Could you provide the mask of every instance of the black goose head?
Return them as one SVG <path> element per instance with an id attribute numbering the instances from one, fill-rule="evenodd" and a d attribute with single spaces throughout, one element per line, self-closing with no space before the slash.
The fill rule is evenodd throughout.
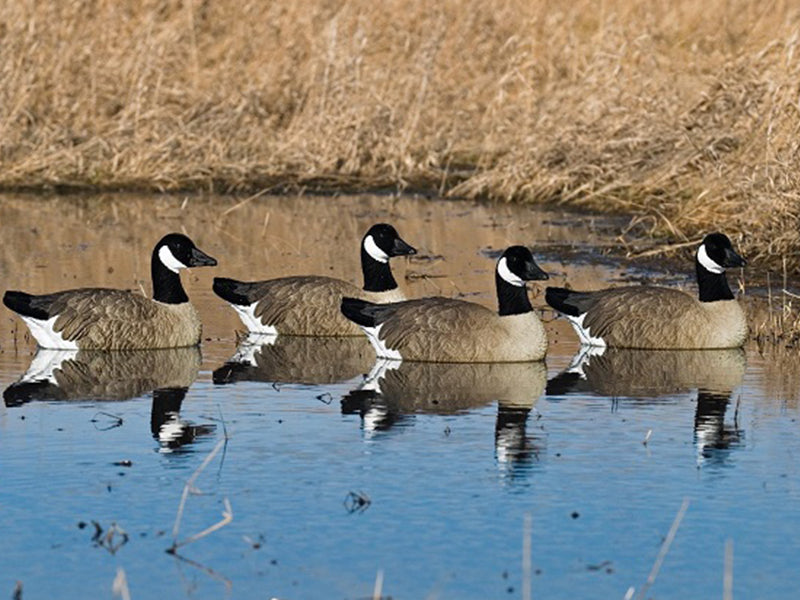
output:
<path id="1" fill-rule="evenodd" d="M 374 259 L 380 262 L 388 262 L 389 258 L 397 256 L 408 255 L 412 255 L 417 253 L 416 249 L 411 246 L 401 238 L 394 227 L 388 224 L 381 223 L 372 226 L 365 235 L 362 241 L 362 248 Z"/>
<path id="2" fill-rule="evenodd" d="M 541 269 L 535 261 L 529 249 L 523 246 L 512 246 L 505 250 L 498 260 L 496 267 L 495 276 L 499 314 L 503 316 L 523 314 L 532 310 L 525 285 L 526 281 L 543 280 L 549 279 L 548 274 Z"/>
<path id="3" fill-rule="evenodd" d="M 541 280 L 545 280 L 549 279 L 548 274 L 541 269 L 535 261 L 532 254 L 529 249 L 523 246 L 511 246 L 501 255 L 496 267 L 498 276 L 506 282 L 512 285 L 519 286 L 524 286 L 526 281 Z"/>
<path id="4" fill-rule="evenodd" d="M 416 250 L 400 238 L 394 226 L 382 223 L 371 226 L 362 240 L 361 249 L 361 263 L 364 282 L 364 290 L 374 292 L 384 292 L 397 288 L 397 284 L 391 272 L 389 261 L 390 257 L 416 254 Z"/>
<path id="5" fill-rule="evenodd" d="M 217 261 L 196 247 L 192 240 L 185 235 L 177 233 L 172 233 L 163 237 L 157 244 L 154 250 L 154 261 L 156 257 L 169 271 L 177 272 L 184 268 L 204 266 L 217 266 Z"/>
<path id="6" fill-rule="evenodd" d="M 697 251 L 697 262 L 711 273 L 720 274 L 727 268 L 741 267 L 746 265 L 746 261 L 734 251 L 731 241 L 727 236 L 721 233 L 713 233 L 706 236 Z"/>
<path id="7" fill-rule="evenodd" d="M 699 290 L 699 298 L 701 302 L 712 302 L 720 300 L 733 300 L 734 296 L 728 284 L 725 272 L 726 268 L 740 267 L 745 265 L 746 261 L 734 251 L 730 240 L 726 235 L 719 233 L 713 233 L 706 236 L 697 251 L 696 256 L 696 272 Z"/>
<path id="8" fill-rule="evenodd" d="M 158 301 L 173 304 L 179 304 L 189 301 L 181 284 L 179 274 L 181 269 L 202 266 L 216 266 L 218 261 L 197 248 L 193 242 L 185 235 L 177 233 L 172 233 L 163 237 L 154 247 L 151 263 L 151 272 L 153 283 L 153 298 Z"/>

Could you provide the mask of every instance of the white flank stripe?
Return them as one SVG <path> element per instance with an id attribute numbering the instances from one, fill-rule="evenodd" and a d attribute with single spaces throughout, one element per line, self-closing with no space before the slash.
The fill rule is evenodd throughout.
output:
<path id="1" fill-rule="evenodd" d="M 21 319 L 25 322 L 40 347 L 50 349 L 77 350 L 79 346 L 73 341 L 65 340 L 60 332 L 54 331 L 53 326 L 57 316 L 52 317 L 47 320 L 36 319 L 32 317 L 20 315 Z"/>
<path id="2" fill-rule="evenodd" d="M 389 255 L 378 247 L 371 235 L 365 237 L 363 243 L 363 247 L 370 256 L 377 261 L 383 263 L 387 263 L 389 260 Z"/>
<path id="3" fill-rule="evenodd" d="M 721 274 L 725 272 L 725 268 L 721 266 L 710 258 L 708 255 L 704 244 L 702 244 L 698 250 L 697 255 L 698 262 L 706 269 L 712 273 L 717 274 Z"/>
<path id="4" fill-rule="evenodd" d="M 497 267 L 497 272 L 503 280 L 514 286 L 521 287 L 525 285 L 525 281 L 523 279 L 516 275 L 508 268 L 506 258 L 502 257 L 498 262 Z"/>
<path id="5" fill-rule="evenodd" d="M 565 315 L 572 325 L 580 339 L 582 345 L 601 347 L 606 347 L 606 343 L 601 337 L 593 337 L 590 332 L 590 328 L 584 328 L 583 324 L 586 314 L 586 312 L 578 317 L 567 315 Z"/>
<path id="6" fill-rule="evenodd" d="M 402 360 L 402 357 L 399 351 L 387 347 L 385 341 L 380 338 L 380 331 L 383 325 L 381 324 L 374 328 L 361 326 L 362 330 L 364 331 L 376 352 L 377 356 L 380 358 L 395 360 Z"/>
<path id="7" fill-rule="evenodd" d="M 177 273 L 182 269 L 188 268 L 187 266 L 177 259 L 172 253 L 168 246 L 162 246 L 159 251 L 158 255 L 160 260 L 165 267 L 174 272 Z"/>
<path id="8" fill-rule="evenodd" d="M 253 303 L 249 305 L 245 306 L 238 305 L 231 303 L 231 305 L 238 314 L 242 322 L 247 328 L 249 332 L 266 335 L 277 335 L 278 333 L 275 327 L 270 325 L 264 325 L 259 317 L 255 317 L 255 308 L 257 303 Z"/>

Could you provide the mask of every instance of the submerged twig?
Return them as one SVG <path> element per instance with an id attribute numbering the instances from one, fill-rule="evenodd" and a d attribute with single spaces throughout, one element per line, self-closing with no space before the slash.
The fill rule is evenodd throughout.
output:
<path id="1" fill-rule="evenodd" d="M 192 542 L 203 537 L 225 525 L 232 520 L 232 513 L 227 498 L 225 499 L 226 509 L 223 513 L 223 520 L 204 531 L 184 541 L 179 543 L 177 539 L 181 520 L 189 493 L 192 492 L 197 493 L 194 483 L 203 471 L 226 443 L 228 439 L 224 438 L 220 440 L 187 481 L 184 487 L 178 509 L 175 522 L 173 528 L 173 546 L 167 551 L 173 553 L 177 548 Z"/>
<path id="2" fill-rule="evenodd" d="M 649 575 L 645 583 L 640 589 L 637 598 L 641 599 L 645 598 L 646 593 L 655 581 L 664 560 L 674 539 L 681 522 L 689 506 L 689 499 L 685 497 L 666 537 L 663 542 Z"/>
<path id="3" fill-rule="evenodd" d="M 232 581 L 223 575 L 204 565 L 181 555 L 176 552 L 170 553 L 177 559 L 198 569 L 205 573 L 212 578 L 221 582 L 225 585 L 227 593 L 229 594 L 232 588 Z"/>
<path id="4" fill-rule="evenodd" d="M 228 499 L 224 497 L 223 502 L 225 508 L 222 514 L 223 518 L 219 521 L 200 532 L 191 536 L 183 541 L 175 541 L 172 546 L 168 551 L 174 554 L 178 547 L 185 546 L 198 540 L 229 524 L 233 519 L 233 515 L 232 508 Z"/>
<path id="5" fill-rule="evenodd" d="M 121 416 L 110 413 L 103 411 L 98 411 L 91 420 L 92 423 L 98 423 L 99 419 L 97 419 L 97 415 L 102 415 L 108 417 L 114 421 L 111 424 L 105 427 L 98 427 L 95 425 L 96 429 L 103 431 L 109 430 L 123 425 L 123 419 Z"/>

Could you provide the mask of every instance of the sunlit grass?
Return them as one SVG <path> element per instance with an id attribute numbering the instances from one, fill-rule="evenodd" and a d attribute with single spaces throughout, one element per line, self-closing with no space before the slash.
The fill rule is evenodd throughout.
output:
<path id="1" fill-rule="evenodd" d="M 651 231 L 678 243 L 714 229 L 730 232 L 749 259 L 788 260 L 789 271 L 797 273 L 800 211 L 797 161 L 800 118 L 798 95 L 800 13 L 792 3 L 719 0 L 659 3 L 618 0 L 572 2 L 447 0 L 435 3 L 412 0 L 280 3 L 193 0 L 129 2 L 78 0 L 70 2 L 6 2 L 0 10 L 0 187 L 247 191 L 270 189 L 422 189 L 449 195 L 552 202 L 630 213 Z"/>

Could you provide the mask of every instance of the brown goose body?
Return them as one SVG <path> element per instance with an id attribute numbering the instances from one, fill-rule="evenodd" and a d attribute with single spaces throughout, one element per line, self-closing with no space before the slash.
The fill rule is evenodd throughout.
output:
<path id="1" fill-rule="evenodd" d="M 399 288 L 383 292 L 368 292 L 347 281 L 323 276 L 292 276 L 249 284 L 248 296 L 255 298 L 254 316 L 264 327 L 265 333 L 302 336 L 362 336 L 360 329 L 341 314 L 339 307 L 343 297 L 355 297 L 377 303 L 396 302 L 406 299 Z"/>
<path id="2" fill-rule="evenodd" d="M 191 303 L 171 304 L 159 302 L 130 291 L 100 288 L 85 288 L 51 294 L 50 312 L 57 315 L 52 329 L 80 349 L 133 350 L 194 346 L 200 342 L 202 326 L 196 310 Z"/>
<path id="3" fill-rule="evenodd" d="M 360 330 L 340 314 L 339 307 L 343 297 L 353 297 L 378 303 L 395 302 L 405 299 L 392 274 L 389 263 L 390 257 L 415 254 L 416 250 L 400 238 L 395 228 L 381 222 L 371 227 L 361 241 L 361 264 L 364 281 L 363 289 L 345 280 L 316 275 L 283 277 L 264 281 L 247 282 L 228 278 L 214 278 L 213 289 L 215 294 L 230 303 L 249 332 L 257 334 L 325 337 L 334 336 L 359 336 Z"/>
<path id="4" fill-rule="evenodd" d="M 699 349 L 736 348 L 742 346 L 746 340 L 748 330 L 744 312 L 737 300 L 722 300 L 711 302 L 703 302 L 679 290 L 653 286 L 636 286 L 610 289 L 585 293 L 586 312 L 582 324 L 592 338 L 600 338 L 610 347 L 653 349 Z"/>
<path id="5" fill-rule="evenodd" d="M 745 260 L 735 252 L 728 237 L 720 233 L 711 233 L 704 238 L 695 255 L 695 266 L 699 292 L 696 298 L 676 289 L 653 286 L 635 286 L 583 292 L 549 286 L 544 293 L 546 302 L 569 319 L 582 343 L 589 346 L 652 349 L 719 349 L 740 347 L 745 343 L 748 330 L 744 312 L 730 289 L 725 272 L 726 268 L 745 266 Z"/>
<path id="6" fill-rule="evenodd" d="M 547 336 L 541 321 L 531 306 L 526 287 L 526 281 L 548 279 L 547 274 L 538 267 L 529 249 L 522 246 L 511 246 L 499 257 L 495 271 L 495 281 L 499 310 L 493 311 L 481 305 L 461 300 L 442 297 L 433 297 L 388 304 L 375 304 L 352 298 L 343 298 L 341 309 L 346 318 L 359 324 L 370 340 L 379 357 L 394 360 L 431 362 L 523 362 L 543 360 L 547 350 Z"/>
<path id="7" fill-rule="evenodd" d="M 545 358 L 547 347 L 547 337 L 540 319 L 535 312 L 503 316 L 481 305 L 460 300 L 441 297 L 432 297 L 385 305 L 385 319 L 381 325 L 378 336 L 387 349 L 395 350 L 400 355 L 392 358 L 413 361 L 448 362 L 516 362 L 537 361 Z"/>

